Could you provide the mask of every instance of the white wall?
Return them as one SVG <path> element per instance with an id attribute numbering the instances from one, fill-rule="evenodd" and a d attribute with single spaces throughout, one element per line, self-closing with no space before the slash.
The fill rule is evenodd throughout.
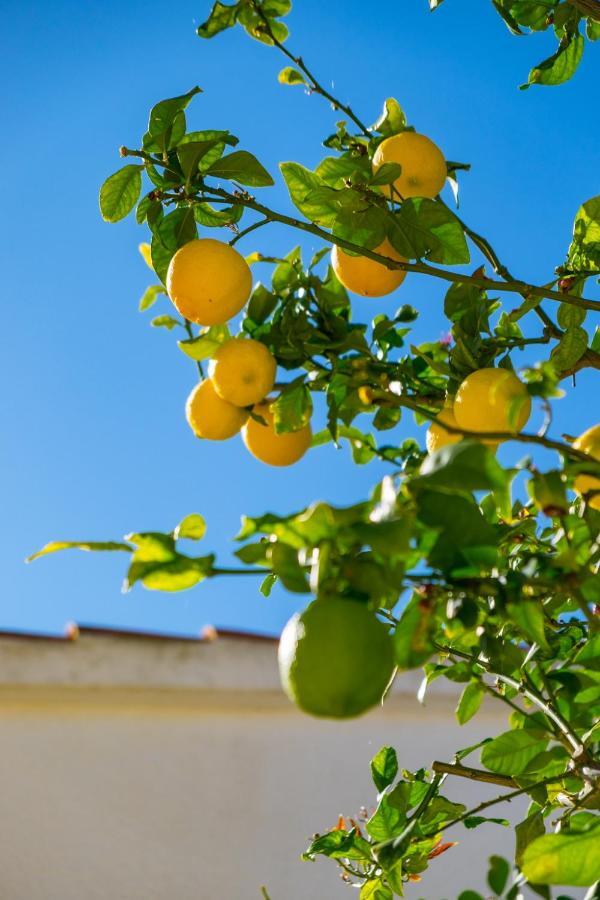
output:
<path id="1" fill-rule="evenodd" d="M 434 758 L 450 760 L 452 752 L 502 728 L 505 712 L 490 708 L 462 730 L 453 722 L 454 697 L 433 692 L 429 705 L 422 709 L 411 694 L 396 693 L 384 710 L 344 724 L 313 720 L 297 713 L 278 692 L 273 644 L 223 639 L 212 645 L 85 637 L 72 644 L 47 645 L 0 641 L 0 897 L 4 900 L 257 900 L 265 883 L 273 900 L 329 900 L 358 896 L 340 882 L 333 862 L 305 863 L 298 859 L 312 832 L 328 830 L 340 814 L 354 815 L 362 804 L 372 808 L 375 798 L 368 771 L 369 759 L 384 742 L 396 746 L 401 764 L 413 768 Z M 407 887 L 407 897 L 453 900 L 463 887 L 484 888 L 484 872 L 489 853 L 512 853 L 511 833 L 499 826 L 485 825 L 473 833 L 458 827 L 448 836 L 462 844 L 434 861 L 423 882 Z M 448 779 L 448 795 L 469 805 L 502 789 Z M 211 687 L 203 687 L 201 676 L 204 669 L 211 673 Z M 158 685 L 162 669 L 169 673 L 169 687 Z M 222 669 L 226 688 L 221 690 L 216 676 Z M 197 668 L 196 688 L 191 687 L 193 667 Z"/>

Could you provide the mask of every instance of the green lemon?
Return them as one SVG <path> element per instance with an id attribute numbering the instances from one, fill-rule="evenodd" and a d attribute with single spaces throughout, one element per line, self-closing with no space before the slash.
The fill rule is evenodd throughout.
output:
<path id="1" fill-rule="evenodd" d="M 360 715 L 379 702 L 390 679 L 394 666 L 393 645 L 387 628 L 363 603 L 353 600 L 327 597 L 315 599 L 301 614 L 294 615 L 287 623 L 282 633 L 279 646 L 279 665 L 282 684 L 286 693 L 302 710 L 312 715 L 333 718 L 346 718 Z"/>

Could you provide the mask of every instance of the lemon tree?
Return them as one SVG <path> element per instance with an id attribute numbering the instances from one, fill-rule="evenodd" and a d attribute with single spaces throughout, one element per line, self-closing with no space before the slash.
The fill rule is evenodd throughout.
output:
<path id="1" fill-rule="evenodd" d="M 563 257 L 533 284 L 513 273 L 485 237 L 470 227 L 468 179 L 460 217 L 453 202 L 470 164 L 448 159 L 441 134 L 435 142 L 407 118 L 397 98 L 386 98 L 380 116 L 364 119 L 323 85 L 288 41 L 289 0 L 240 0 L 215 4 L 197 31 L 204 40 L 236 27 L 286 58 L 278 80 L 328 102 L 336 114 L 317 167 L 286 160 L 279 168 L 297 214 L 281 213 L 267 198 L 275 178 L 232 132 L 211 128 L 191 106 L 199 87 L 156 103 L 137 146 L 119 150 L 124 163 L 100 188 L 100 213 L 112 223 L 132 212 L 151 237 L 139 249 L 157 278 L 141 298 L 140 309 L 163 305 L 151 323 L 179 336 L 178 348 L 191 366 L 187 420 L 199 439 L 235 439 L 262 464 L 288 467 L 334 443 L 362 466 L 377 459 L 388 471 L 362 502 L 341 509 L 316 501 L 298 511 L 242 518 L 236 568 L 220 566 L 213 553 L 184 553 L 180 540 L 203 540 L 207 523 L 195 512 L 168 531 L 132 533 L 119 542 L 54 541 L 32 558 L 69 548 L 124 553 L 129 560 L 125 586 L 167 591 L 187 590 L 212 577 L 257 574 L 265 595 L 278 583 L 298 597 L 299 612 L 284 629 L 279 653 L 282 684 L 292 701 L 308 714 L 344 719 L 378 706 L 407 670 L 422 669 L 421 699 L 432 682 L 443 677 L 461 687 L 455 716 L 461 725 L 476 716 L 484 698 L 507 709 L 505 730 L 440 761 L 425 744 L 420 768 L 409 772 L 390 745 L 370 760 L 377 805 L 372 815 L 340 822 L 311 841 L 304 857 L 329 856 L 364 899 L 400 896 L 430 865 L 443 866 L 454 834 L 491 824 L 515 828 L 515 859 L 490 858 L 487 894 L 515 900 L 529 887 L 544 899 L 587 886 L 589 899 L 600 896 L 600 423 L 594 395 L 579 437 L 555 434 L 551 411 L 582 369 L 599 370 L 600 197 L 583 195 Z M 586 46 L 600 37 L 600 4 L 595 0 L 494 0 L 495 11 L 514 34 L 554 32 L 556 52 L 532 69 L 526 86 L 556 86 L 573 76 Z M 441 302 L 452 338 L 415 344 L 410 334 L 415 320 L 428 312 L 411 306 L 411 282 L 427 277 L 431 302 Z M 285 257 L 257 253 L 256 233 L 266 246 L 270 226 L 318 239 L 322 247 L 308 260 L 294 243 Z M 498 793 L 469 809 L 444 797 L 444 783 L 453 777 L 498 785 Z M 496 816 L 495 804 L 523 795 L 529 798 L 527 815 L 509 822 Z M 495 457 L 500 443 L 522 452 L 508 468 Z M 379 313 L 376 298 L 397 292 L 396 314 Z M 253 283 L 252 266 L 257 260 L 272 268 L 268 283 Z M 405 438 L 407 419 L 422 425 L 423 441 Z M 537 352 L 537 363 L 519 367 L 519 350 Z M 467 885 L 459 900 L 482 899 Z M 538 431 L 528 423 L 534 412 L 544 422 Z"/>

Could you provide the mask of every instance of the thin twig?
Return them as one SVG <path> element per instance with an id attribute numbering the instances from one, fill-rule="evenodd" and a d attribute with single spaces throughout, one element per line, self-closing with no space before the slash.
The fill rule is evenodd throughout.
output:
<path id="1" fill-rule="evenodd" d="M 447 763 L 440 761 L 434 761 L 432 764 L 432 770 L 437 773 L 442 773 L 460 777 L 479 782 L 495 784 L 500 786 L 509 787 L 516 787 L 518 786 L 514 779 L 509 776 L 505 776 L 499 775 L 471 767 L 466 766 L 456 763 Z"/>
<path id="2" fill-rule="evenodd" d="M 259 3 L 253 2 L 253 7 L 263 21 L 263 29 L 273 43 L 307 78 L 309 90 L 322 96 L 330 102 L 334 109 L 338 109 L 345 113 L 348 117 L 360 130 L 364 136 L 370 138 L 372 135 L 364 123 L 358 118 L 349 105 L 342 103 L 320 84 L 306 65 L 302 57 L 294 55 L 284 44 L 280 42 L 274 34 L 269 21 L 263 12 Z"/>

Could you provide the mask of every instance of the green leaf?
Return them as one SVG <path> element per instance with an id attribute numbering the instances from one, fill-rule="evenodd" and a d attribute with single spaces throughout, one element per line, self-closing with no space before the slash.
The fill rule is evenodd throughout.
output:
<path id="1" fill-rule="evenodd" d="M 366 824 L 366 828 L 369 834 L 374 841 L 379 842 L 390 839 L 398 835 L 404 826 L 406 819 L 405 812 L 394 805 L 390 800 L 390 795 L 384 793 L 380 799 L 377 809 Z"/>
<path id="2" fill-rule="evenodd" d="M 600 825 L 588 831 L 574 834 L 564 833 L 541 836 L 533 841 L 525 850 L 523 857 L 522 872 L 531 883 L 579 886 L 589 886 L 600 879 Z"/>
<path id="3" fill-rule="evenodd" d="M 586 318 L 587 310 L 574 305 L 570 303 L 561 303 L 558 308 L 557 317 L 557 321 L 560 327 L 566 330 L 573 327 L 582 325 Z M 600 224 L 599 226 L 599 240 L 600 238 Z"/>
<path id="4" fill-rule="evenodd" d="M 402 614 L 393 635 L 396 662 L 400 671 L 419 667 L 430 658 L 435 651 L 431 637 L 433 625 L 433 619 L 432 610 L 415 594 Z"/>
<path id="5" fill-rule="evenodd" d="M 153 268 L 160 279 L 165 282 L 170 261 L 177 250 L 186 243 L 197 237 L 197 231 L 193 207 L 180 206 L 162 219 L 152 237 L 151 253 Z"/>
<path id="6" fill-rule="evenodd" d="M 573 35 L 569 35 L 562 40 L 556 53 L 531 70 L 526 87 L 532 84 L 549 85 L 557 85 L 565 82 L 571 78 L 581 61 L 584 49 L 584 39 L 578 32 Z"/>
<path id="7" fill-rule="evenodd" d="M 207 175 L 223 178 L 253 187 L 270 186 L 274 184 L 273 179 L 259 161 L 250 153 L 246 151 L 234 151 L 211 165 L 206 172 Z"/>
<path id="8" fill-rule="evenodd" d="M 465 264 L 469 262 L 470 256 L 463 228 L 456 216 L 441 202 L 426 198 L 409 198 L 402 203 L 399 210 L 388 217 L 388 238 L 397 251 L 403 256 L 409 259 L 425 258 L 431 261 L 447 265 Z"/>
<path id="9" fill-rule="evenodd" d="M 312 399 L 310 391 L 304 381 L 304 375 L 283 388 L 280 394 L 271 406 L 276 434 L 296 431 L 309 423 L 312 415 Z"/>
<path id="10" fill-rule="evenodd" d="M 307 575 L 299 561 L 298 550 L 279 540 L 271 543 L 267 551 L 267 558 L 273 571 L 287 590 L 296 593 L 308 593 L 310 589 Z"/>
<path id="11" fill-rule="evenodd" d="M 194 558 L 178 555 L 175 559 L 164 562 L 133 562 L 128 571 L 123 590 L 128 591 L 139 580 L 146 589 L 168 592 L 176 592 L 192 588 L 209 576 L 215 559 L 212 555 L 200 558 Z"/>
<path id="12" fill-rule="evenodd" d="M 362 860 L 364 859 L 371 860 L 371 854 L 369 845 L 354 829 L 349 832 L 343 829 L 336 829 L 325 834 L 317 836 L 303 855 L 303 859 L 314 859 L 314 856 L 319 854 L 332 858 L 346 858 Z"/>
<path id="13" fill-rule="evenodd" d="M 169 331 L 178 326 L 181 326 L 181 321 L 167 314 L 163 314 L 152 319 L 150 323 L 152 327 L 165 328 L 169 330 Z"/>
<path id="14" fill-rule="evenodd" d="M 574 659 L 575 663 L 594 670 L 600 670 L 600 632 L 588 637 L 584 645 L 577 653 Z"/>
<path id="15" fill-rule="evenodd" d="M 383 884 L 380 878 L 379 878 L 365 882 L 361 888 L 359 896 L 359 900 L 393 900 L 393 895 L 391 890 Z"/>
<path id="16" fill-rule="evenodd" d="M 583 270 L 600 271 L 600 196 L 596 196 L 585 202 L 579 209 L 574 220 L 573 233 L 573 239 L 569 249 L 567 261 L 569 267 L 576 271 Z"/>
<path id="17" fill-rule="evenodd" d="M 485 693 L 483 686 L 477 681 L 473 681 L 466 685 L 459 700 L 456 710 L 456 717 L 459 724 L 464 725 L 476 714 L 480 707 Z"/>
<path id="18" fill-rule="evenodd" d="M 217 325 L 204 329 L 197 337 L 177 342 L 179 347 L 187 356 L 197 361 L 201 361 L 212 357 L 217 350 L 231 335 L 227 325 Z"/>
<path id="19" fill-rule="evenodd" d="M 292 67 L 285 67 L 278 73 L 278 81 L 283 84 L 292 85 L 306 84 L 304 76 L 296 69 Z"/>
<path id="20" fill-rule="evenodd" d="M 468 829 L 473 829 L 478 827 L 483 824 L 489 823 L 501 825 L 505 827 L 510 827 L 510 823 L 508 820 L 501 818 L 497 818 L 478 816 L 467 816 L 463 821 L 463 825 Z"/>
<path id="21" fill-rule="evenodd" d="M 488 883 L 492 891 L 498 895 L 502 894 L 506 886 L 510 874 L 511 868 L 507 860 L 502 857 L 496 855 L 492 855 L 489 860 L 489 868 L 487 878 Z"/>
<path id="22" fill-rule="evenodd" d="M 161 153 L 178 143 L 185 133 L 185 121 L 184 110 L 195 95 L 202 90 L 196 85 L 186 94 L 160 101 L 151 109 L 149 118 L 148 129 L 143 139 L 143 146 L 146 151 Z"/>
<path id="23" fill-rule="evenodd" d="M 464 440 L 457 443 L 446 446 L 433 454 L 428 455 L 421 466 L 420 475 L 412 480 L 411 487 L 444 488 L 461 491 L 484 490 L 500 490 L 505 488 L 509 476 L 496 459 L 495 454 L 481 443 L 468 440 Z"/>
<path id="24" fill-rule="evenodd" d="M 369 186 L 379 186 L 392 184 L 401 174 L 401 166 L 396 163 L 385 163 L 379 167 L 375 173 L 369 180 Z"/>
<path id="25" fill-rule="evenodd" d="M 213 6 L 208 19 L 204 23 L 198 27 L 197 32 L 198 36 L 207 39 L 209 39 L 224 30 L 234 26 L 237 20 L 239 3 L 235 3 L 232 7 L 217 0 Z"/>
<path id="26" fill-rule="evenodd" d="M 384 746 L 378 752 L 371 761 L 370 765 L 373 781 L 378 791 L 382 791 L 394 781 L 398 772 L 398 764 L 396 752 L 392 747 Z"/>
<path id="27" fill-rule="evenodd" d="M 435 490 L 421 489 L 417 491 L 415 499 L 419 521 L 439 531 L 437 540 L 428 554 L 429 563 L 436 567 L 452 570 L 469 562 L 478 569 L 482 568 L 486 569 L 497 563 L 497 538 L 495 529 L 487 522 L 477 504 L 469 496 L 455 493 L 450 497 L 446 489 L 440 488 Z"/>
<path id="28" fill-rule="evenodd" d="M 459 895 L 458 900 L 484 900 L 484 898 L 478 893 L 470 890 L 466 890 Z M 433 0 L 434 3 L 437 0 Z M 432 2 L 432 0 L 429 1 Z M 439 5 L 439 3 L 436 4 Z"/>
<path id="29" fill-rule="evenodd" d="M 42 549 L 26 558 L 26 562 L 28 563 L 48 554 L 67 549 L 77 549 L 85 551 L 119 551 L 132 552 L 133 547 L 129 544 L 118 542 L 76 541 L 54 541 L 45 545 Z"/>
<path id="30" fill-rule="evenodd" d="M 244 209 L 242 205 L 234 205 L 217 210 L 207 203 L 199 203 L 194 205 L 194 215 L 198 224 L 208 227 L 220 227 L 237 223 L 243 215 Z"/>
<path id="31" fill-rule="evenodd" d="M 327 227 L 331 225 L 340 208 L 336 198 L 337 192 L 328 186 L 320 177 L 299 164 L 294 162 L 284 162 L 279 165 L 293 203 L 305 217 L 317 224 Z"/>
<path id="32" fill-rule="evenodd" d="M 545 631 L 545 618 L 543 608 L 540 601 L 535 599 L 531 599 L 521 598 L 515 602 L 507 603 L 507 609 L 508 615 L 515 622 L 522 632 L 525 637 L 537 643 L 545 649 L 549 649 L 548 643 Z"/>
<path id="33" fill-rule="evenodd" d="M 379 118 L 372 127 L 372 130 L 376 131 L 386 137 L 399 133 L 406 128 L 407 122 L 405 114 L 397 101 L 393 98 L 389 98 L 384 101 L 383 110 Z"/>
<path id="34" fill-rule="evenodd" d="M 551 357 L 552 362 L 557 372 L 561 372 L 568 369 L 577 363 L 586 350 L 588 345 L 588 335 L 584 328 L 578 327 L 571 327 L 564 333 L 559 342 L 552 352 Z"/>
<path id="35" fill-rule="evenodd" d="M 266 597 L 270 596 L 271 591 L 277 580 L 277 576 L 270 572 L 261 583 L 259 589 L 262 595 Z"/>
<path id="36" fill-rule="evenodd" d="M 258 325 L 266 321 L 274 310 L 277 305 L 278 301 L 277 295 L 270 291 L 263 285 L 259 281 L 254 288 L 248 305 L 247 314 L 247 319 Z"/>
<path id="37" fill-rule="evenodd" d="M 203 517 L 199 514 L 190 514 L 183 519 L 175 529 L 173 535 L 176 540 L 180 539 L 201 540 L 206 531 L 206 523 Z"/>
<path id="38" fill-rule="evenodd" d="M 141 173 L 143 166 L 131 164 L 125 166 L 106 179 L 100 190 L 99 200 L 101 213 L 104 220 L 113 223 L 119 221 L 128 215 L 138 201 L 141 192 L 142 184 Z"/>
<path id="39" fill-rule="evenodd" d="M 506 732 L 495 738 L 484 746 L 481 753 L 481 763 L 489 770 L 496 773 L 515 776 L 521 774 L 536 755 L 546 747 L 548 741 L 535 731 L 515 730 Z"/>
<path id="40" fill-rule="evenodd" d="M 545 833 L 545 828 L 543 815 L 539 811 L 535 811 L 528 816 L 525 820 L 517 825 L 515 829 L 516 841 L 515 861 L 518 867 L 522 869 L 523 855 L 528 845 L 535 839 Z"/>
<path id="41" fill-rule="evenodd" d="M 372 177 L 372 168 L 367 156 L 359 156 L 349 153 L 338 157 L 325 157 L 318 165 L 315 171 L 317 176 L 328 186 L 336 189 L 340 189 L 347 186 L 348 181 L 367 183 Z"/>
<path id="42" fill-rule="evenodd" d="M 166 294 L 166 291 L 162 285 L 152 285 L 147 288 L 139 302 L 139 311 L 145 311 L 154 305 L 160 294 Z"/>

